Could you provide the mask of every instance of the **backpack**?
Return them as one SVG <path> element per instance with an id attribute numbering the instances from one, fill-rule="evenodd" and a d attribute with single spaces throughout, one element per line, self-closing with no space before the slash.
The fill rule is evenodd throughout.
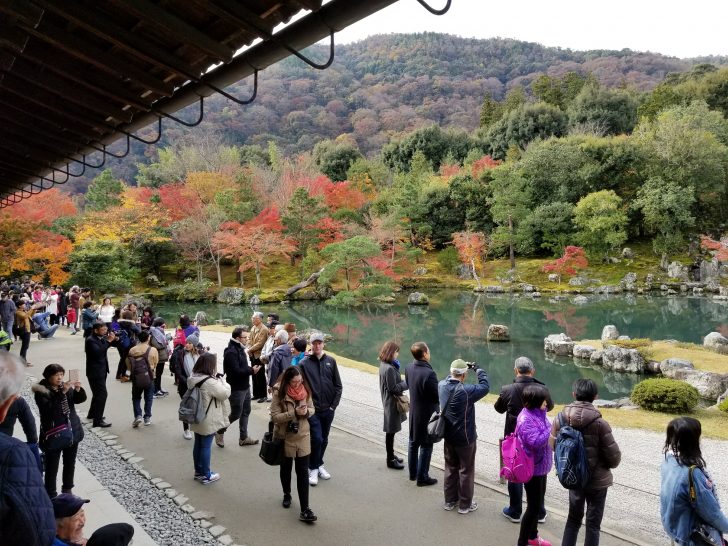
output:
<path id="1" fill-rule="evenodd" d="M 582 432 L 566 423 L 562 411 L 558 415 L 560 426 L 555 443 L 554 458 L 557 476 L 563 487 L 567 489 L 584 489 L 590 480 L 590 471 Z"/>
<path id="2" fill-rule="evenodd" d="M 12 339 L 4 329 L 0 326 L 0 347 L 8 346 L 8 349 L 13 342 L 13 340 Z"/>
<path id="3" fill-rule="evenodd" d="M 181 400 L 178 412 L 179 420 L 191 424 L 200 424 L 205 418 L 213 401 L 212 397 L 206 409 L 204 407 L 202 403 L 202 398 L 201 385 L 211 377 L 207 377 L 199 382 L 193 387 L 187 390 Z"/>
<path id="4" fill-rule="evenodd" d="M 150 364 L 148 358 L 151 348 L 150 346 L 142 356 L 127 357 L 131 360 L 131 379 L 134 386 L 138 388 L 146 389 L 153 382 Z"/>
<path id="5" fill-rule="evenodd" d="M 135 345 L 135 341 L 128 331 L 123 328 L 120 328 L 119 332 L 116 333 L 119 339 L 119 343 L 118 348 L 123 351 L 127 351 Z"/>
<path id="6" fill-rule="evenodd" d="M 500 476 L 513 483 L 526 483 L 533 477 L 534 469 L 534 460 L 526 451 L 521 440 L 518 436 L 517 431 L 510 434 L 502 441 L 501 445 L 502 467 L 500 472 Z"/>
<path id="7" fill-rule="evenodd" d="M 159 356 L 159 362 L 165 362 L 169 359 L 168 346 L 166 336 L 164 339 L 164 343 L 160 342 L 155 334 L 155 332 L 150 330 L 150 345 L 157 349 Z M 161 335 L 164 335 L 163 331 Z"/>
<path id="8" fill-rule="evenodd" d="M 177 345 L 174 349 L 170 358 L 170 372 L 176 376 L 177 380 L 186 380 L 186 376 L 184 373 L 184 367 L 183 363 L 184 355 L 184 345 Z"/>

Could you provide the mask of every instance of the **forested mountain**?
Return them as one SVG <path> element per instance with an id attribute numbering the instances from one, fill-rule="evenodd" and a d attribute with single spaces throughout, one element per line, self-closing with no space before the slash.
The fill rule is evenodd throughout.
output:
<path id="1" fill-rule="evenodd" d="M 335 62 L 325 71 L 314 70 L 295 58 L 290 58 L 261 72 L 257 99 L 249 106 L 239 106 L 217 95 L 206 102 L 204 126 L 213 130 L 228 144 L 259 144 L 265 147 L 268 141 L 275 141 L 285 154 L 310 151 L 318 141 L 350 133 L 364 154 L 373 155 L 393 137 L 427 125 L 470 131 L 478 128 L 481 104 L 487 93 L 499 101 L 510 88 L 521 85 L 530 93 L 529 85 L 542 74 L 557 76 L 570 72 L 593 76 L 605 87 L 626 87 L 642 91 L 654 88 L 668 73 L 685 71 L 697 63 L 728 64 L 727 58 L 678 59 L 657 54 L 630 51 L 573 51 L 509 39 L 468 39 L 436 33 L 377 35 L 356 43 L 337 46 Z M 132 157 L 110 163 L 116 175 L 133 184 L 136 174 L 136 163 L 148 163 L 142 154 L 154 155 L 154 150 L 136 143 Z M 188 132 L 193 139 L 200 129 L 190 130 L 166 120 L 161 146 L 173 144 Z M 243 99 L 251 94 L 250 81 L 244 81 L 227 89 Z M 327 59 L 328 47 L 318 45 L 307 49 L 306 54 L 315 59 Z M 88 181 L 78 180 L 75 189 L 82 192 Z M 197 115 L 195 105 L 189 115 Z"/>

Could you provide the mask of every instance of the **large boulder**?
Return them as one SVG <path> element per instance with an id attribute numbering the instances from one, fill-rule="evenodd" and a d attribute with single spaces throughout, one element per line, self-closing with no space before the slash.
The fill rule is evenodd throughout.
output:
<path id="1" fill-rule="evenodd" d="M 571 356 L 573 353 L 573 348 L 575 344 L 565 333 L 548 335 L 544 340 L 544 350 L 547 352 L 553 353 L 558 356 Z"/>
<path id="2" fill-rule="evenodd" d="M 660 362 L 659 367 L 659 371 L 664 377 L 674 378 L 679 370 L 694 369 L 694 365 L 690 361 L 676 358 L 669 358 Z"/>
<path id="3" fill-rule="evenodd" d="M 551 282 L 558 282 L 559 280 L 559 275 L 557 274 L 549 274 L 548 277 L 548 281 Z"/>
<path id="4" fill-rule="evenodd" d="M 498 285 L 488 285 L 484 287 L 484 291 L 487 293 L 504 293 L 504 289 L 502 286 Z"/>
<path id="5" fill-rule="evenodd" d="M 206 326 L 209 324 L 208 319 L 206 313 L 202 311 L 199 311 L 195 314 L 194 321 L 197 326 Z"/>
<path id="6" fill-rule="evenodd" d="M 571 286 L 584 286 L 588 284 L 588 279 L 584 277 L 578 276 L 574 276 L 576 277 L 571 278 L 568 283 Z"/>
<path id="7" fill-rule="evenodd" d="M 429 305 L 429 298 L 424 293 L 418 292 L 412 292 L 408 297 L 408 305 Z"/>
<path id="8" fill-rule="evenodd" d="M 257 295 L 253 295 L 249 300 L 249 304 L 252 306 L 258 306 L 261 304 L 261 300 L 259 296 Z"/>
<path id="9" fill-rule="evenodd" d="M 602 332 L 601 337 L 601 341 L 615 340 L 619 338 L 619 333 L 615 325 L 605 325 Z"/>
<path id="10" fill-rule="evenodd" d="M 637 283 L 637 274 L 633 272 L 628 272 L 623 278 L 621 282 L 624 285 Z"/>
<path id="11" fill-rule="evenodd" d="M 221 289 L 217 296 L 217 302 L 232 305 L 238 305 L 243 303 L 243 299 L 245 295 L 244 290 L 239 287 L 226 287 Z"/>
<path id="12" fill-rule="evenodd" d="M 593 366 L 601 366 L 602 364 L 603 357 L 604 351 L 602 350 L 595 350 L 590 356 L 589 361 L 590 359 L 590 364 Z"/>
<path id="13" fill-rule="evenodd" d="M 728 387 L 728 376 L 721 374 L 690 369 L 682 369 L 675 372 L 675 379 L 683 380 L 697 389 L 701 398 L 715 400 L 725 392 Z"/>
<path id="14" fill-rule="evenodd" d="M 496 324 L 492 324 L 488 326 L 487 335 L 487 341 L 510 341 L 510 335 L 508 326 Z"/>
<path id="15" fill-rule="evenodd" d="M 473 278 L 472 273 L 472 269 L 470 265 L 460 264 L 457 269 L 457 274 L 458 278 L 465 280 L 469 280 Z"/>
<path id="16" fill-rule="evenodd" d="M 705 336 L 703 342 L 703 346 L 713 351 L 723 354 L 728 354 L 728 339 L 719 332 L 712 332 Z"/>
<path id="17" fill-rule="evenodd" d="M 728 399 L 728 388 L 723 394 L 719 396 L 717 400 L 717 404 L 721 404 L 724 400 Z"/>
<path id="18" fill-rule="evenodd" d="M 632 249 L 628 247 L 623 248 L 621 255 L 623 259 L 633 259 L 634 257 L 634 253 Z"/>
<path id="19" fill-rule="evenodd" d="M 711 261 L 702 260 L 699 267 L 700 277 L 700 281 L 705 282 L 712 280 L 716 280 L 720 278 L 720 265 L 719 261 L 714 257 Z"/>
<path id="20" fill-rule="evenodd" d="M 575 305 L 583 305 L 589 303 L 588 297 L 581 295 L 575 297 L 571 302 Z"/>
<path id="21" fill-rule="evenodd" d="M 304 339 L 309 340 L 311 335 L 315 333 L 319 334 L 323 334 L 325 342 L 329 342 L 333 340 L 333 336 L 331 334 L 323 332 L 314 328 L 309 328 L 301 330 L 297 330 L 297 336 Z"/>
<path id="22" fill-rule="evenodd" d="M 233 323 L 231 319 L 215 319 L 215 324 L 227 327 L 229 327 L 233 325 Z"/>
<path id="23" fill-rule="evenodd" d="M 584 359 L 589 360 L 593 353 L 597 350 L 589 345 L 575 344 L 572 351 L 574 358 Z"/>
<path id="24" fill-rule="evenodd" d="M 428 271 L 424 266 L 418 266 L 418 267 L 414 269 L 413 274 L 419 276 L 425 275 L 429 272 Z"/>
<path id="25" fill-rule="evenodd" d="M 688 281 L 688 267 L 678 262 L 674 261 L 668 265 L 667 271 L 669 278 L 677 279 L 683 281 Z"/>
<path id="26" fill-rule="evenodd" d="M 627 349 L 615 346 L 609 346 L 603 350 L 602 359 L 602 366 L 607 369 L 621 372 L 638 373 L 644 373 L 646 368 L 646 362 L 636 349 Z"/>
<path id="27" fill-rule="evenodd" d="M 524 283 L 523 283 L 519 285 L 520 289 L 525 293 L 532 293 L 536 290 L 534 286 L 530 284 Z"/>

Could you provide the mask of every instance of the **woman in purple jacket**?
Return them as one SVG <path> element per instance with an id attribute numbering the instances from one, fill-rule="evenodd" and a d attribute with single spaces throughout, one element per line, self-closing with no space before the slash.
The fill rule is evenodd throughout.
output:
<path id="1" fill-rule="evenodd" d="M 553 458 L 551 448 L 548 443 L 551 428 L 551 424 L 546 415 L 547 409 L 548 391 L 544 386 L 533 383 L 524 388 L 522 395 L 523 409 L 518 416 L 517 421 L 516 433 L 523 444 L 526 451 L 534 460 L 534 476 L 524 485 L 527 499 L 527 506 L 522 518 L 517 546 L 551 546 L 550 542 L 538 536 L 538 513 L 544 501 L 547 475 L 551 468 Z"/>

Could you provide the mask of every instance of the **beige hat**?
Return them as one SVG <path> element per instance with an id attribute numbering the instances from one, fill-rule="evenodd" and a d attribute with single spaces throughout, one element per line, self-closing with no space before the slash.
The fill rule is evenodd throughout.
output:
<path id="1" fill-rule="evenodd" d="M 467 362 L 462 359 L 457 359 L 452 362 L 450 367 L 450 371 L 458 375 L 464 375 L 467 371 L 468 367 Z"/>

